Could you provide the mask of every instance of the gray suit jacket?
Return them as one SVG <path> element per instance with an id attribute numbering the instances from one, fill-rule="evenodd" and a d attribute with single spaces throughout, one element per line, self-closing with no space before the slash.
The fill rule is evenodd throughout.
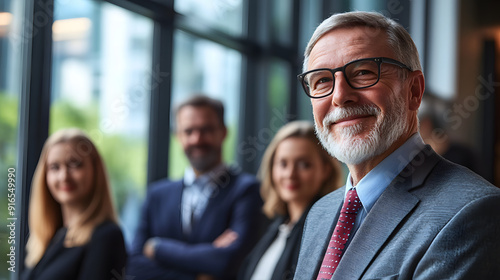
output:
<path id="1" fill-rule="evenodd" d="M 394 180 L 382 194 L 366 217 L 346 250 L 332 279 L 337 280 L 376 279 L 500 279 L 500 190 L 469 170 L 446 160 L 436 154 L 428 145 Z M 345 191 L 345 187 L 327 195 L 317 202 L 310 211 L 306 221 L 297 268 L 294 280 L 316 279 L 325 251 L 338 217 Z"/>

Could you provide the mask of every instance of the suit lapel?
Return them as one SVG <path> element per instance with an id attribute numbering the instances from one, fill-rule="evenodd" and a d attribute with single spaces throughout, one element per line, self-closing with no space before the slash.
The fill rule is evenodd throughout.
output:
<path id="1" fill-rule="evenodd" d="M 373 207 L 354 236 L 352 241 L 345 253 L 332 279 L 332 280 L 349 279 L 361 279 L 363 274 L 392 233 L 401 222 L 414 208 L 420 200 L 408 191 L 422 184 L 426 177 L 440 158 L 427 146 L 423 151 L 416 156 L 412 161 L 393 181 L 382 194 Z"/>
<path id="2" fill-rule="evenodd" d="M 300 279 L 316 279 L 320 267 L 330 239 L 335 226 L 338 219 L 340 210 L 343 202 L 343 198 L 345 191 L 345 185 L 322 198 L 318 204 L 317 202 L 308 214 L 311 218 L 307 218 L 304 230 L 305 234 L 302 239 L 300 251 L 300 256 L 298 261 L 302 267 L 307 267 L 307 275 L 305 274 L 300 275 Z"/>
<path id="3" fill-rule="evenodd" d="M 280 216 L 273 220 L 273 221 L 266 230 L 266 232 L 254 248 L 251 254 L 252 258 L 250 258 L 248 265 L 245 269 L 247 275 L 245 275 L 245 279 L 250 279 L 258 264 L 264 254 L 272 243 L 276 238 L 278 234 L 279 230 L 279 226 L 285 221 L 285 216 Z"/>
<path id="4" fill-rule="evenodd" d="M 185 233 L 183 228 L 182 213 L 182 207 L 183 191 L 185 186 L 183 178 L 181 180 L 171 183 L 173 184 L 171 192 L 164 194 L 168 196 L 160 201 L 165 208 L 165 215 L 170 216 L 169 220 L 176 221 L 171 224 L 178 225 L 175 229 L 175 237 L 181 240 L 189 240 L 189 235 Z M 170 202 L 168 206 L 165 202 L 166 201 Z M 164 224 L 167 226 L 167 223 Z"/>
<path id="5" fill-rule="evenodd" d="M 25 279 L 30 279 L 33 277 L 35 277 L 42 272 L 38 270 L 48 267 L 50 263 L 54 261 L 57 256 L 60 255 L 62 250 L 64 250 L 64 239 L 66 235 L 67 230 L 64 228 L 59 228 L 50 243 L 44 254 L 39 262 L 28 274 L 29 276 Z"/>
<path id="6" fill-rule="evenodd" d="M 219 207 L 226 199 L 235 181 L 234 178 L 236 174 L 230 167 L 226 167 L 218 176 L 211 179 L 215 187 L 211 193 L 205 209 L 201 215 L 200 219 L 195 223 L 193 227 L 192 234 L 196 241 L 205 238 L 207 233 L 204 231 L 213 228 L 209 225 L 214 221 L 209 217 L 213 217 L 214 209 Z"/>
<path id="7" fill-rule="evenodd" d="M 355 235 L 351 243 L 345 253 L 332 279 L 359 279 L 377 253 L 398 225 L 419 202 L 417 198 L 406 191 L 391 185 L 384 192 L 365 219 L 363 223 Z"/>

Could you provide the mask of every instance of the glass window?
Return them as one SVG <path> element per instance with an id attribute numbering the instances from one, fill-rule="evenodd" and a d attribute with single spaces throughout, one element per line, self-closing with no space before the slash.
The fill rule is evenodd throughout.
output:
<path id="1" fill-rule="evenodd" d="M 149 108 L 152 61 L 152 48 L 153 22 L 149 19 L 108 3 L 84 0 L 76 1 L 56 1 L 53 28 L 53 71 L 52 96 L 50 112 L 50 133 L 65 127 L 79 127 L 88 133 L 98 147 L 106 164 L 113 192 L 115 205 L 119 214 L 126 241 L 130 242 L 134 234 L 145 189 L 147 172 L 147 139 L 149 123 Z"/>
<path id="2" fill-rule="evenodd" d="M 235 162 L 236 139 L 238 126 L 241 66 L 241 54 L 235 51 L 209 41 L 193 37 L 181 31 L 176 31 L 174 35 L 174 59 L 172 81 L 172 103 L 173 109 L 179 103 L 194 93 L 203 93 L 222 101 L 225 107 L 225 122 L 228 129 L 228 133 L 223 150 L 223 157 L 226 164 Z M 169 168 L 169 178 L 181 178 L 188 162 L 178 141 L 173 132 L 170 143 Z"/>
<path id="3" fill-rule="evenodd" d="M 303 57 L 302 55 L 310 39 L 316 28 L 322 20 L 322 5 L 318 5 L 311 1 L 300 1 L 300 17 L 301 23 L 299 35 L 299 50 L 301 62 L 302 62 Z M 299 72 L 295 74 L 300 74 Z"/>
<path id="4" fill-rule="evenodd" d="M 2 207 L 0 209 L 0 253 L 0 279 L 8 279 L 10 274 L 9 268 L 17 272 L 19 267 L 18 263 L 24 260 L 15 259 L 15 265 L 11 265 L 9 255 L 11 246 L 16 245 L 11 242 L 10 235 L 15 236 L 14 232 L 7 227 L 8 223 L 18 216 L 20 209 L 15 209 L 16 211 L 10 212 L 8 207 L 13 197 L 18 206 L 21 198 L 17 196 L 18 192 L 15 175 L 17 175 L 18 128 L 19 104 L 22 82 L 21 66 L 23 57 L 22 52 L 22 29 L 24 5 L 24 1 L 7 0 L 0 2 L 0 187 L 0 199 Z M 9 185 L 9 177 L 15 181 L 13 185 Z"/>
<path id="5" fill-rule="evenodd" d="M 292 13 L 293 1 L 285 0 L 276 0 L 271 2 L 273 6 L 272 11 L 273 11 L 272 22 L 272 26 L 273 34 L 272 39 L 283 45 L 291 45 L 292 41 Z"/>
<path id="6" fill-rule="evenodd" d="M 270 116 L 269 121 L 268 119 L 269 126 L 273 131 L 273 137 L 277 130 L 283 125 L 292 117 L 288 113 L 290 110 L 289 105 L 291 87 L 289 79 L 291 70 L 288 62 L 277 59 L 273 59 L 270 66 L 269 92 L 268 96 L 268 100 Z M 265 139 L 267 144 L 272 139 Z"/>
<path id="7" fill-rule="evenodd" d="M 243 27 L 243 0 L 213 0 L 209 1 L 205 0 L 183 0 L 181 1 L 175 1 L 175 5 L 174 9 L 178 12 L 192 18 L 195 21 L 201 21 L 210 25 L 215 28 L 233 35 L 241 35 Z"/>
<path id="8" fill-rule="evenodd" d="M 362 0 L 351 0 L 350 2 L 350 6 L 351 10 L 368 11 L 383 11 L 386 6 L 385 1 L 383 0 L 366 1 Z"/>

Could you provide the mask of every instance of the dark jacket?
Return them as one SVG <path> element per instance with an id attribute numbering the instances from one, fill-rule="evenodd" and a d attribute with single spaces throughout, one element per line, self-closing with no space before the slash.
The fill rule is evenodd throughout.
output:
<path id="1" fill-rule="evenodd" d="M 194 226 L 191 234 L 184 233 L 182 229 L 181 214 L 181 206 L 183 187 L 183 180 L 175 181 L 161 180 L 150 186 L 143 210 L 141 221 L 133 243 L 127 275 L 136 276 L 135 280 L 152 279 L 179 279 L 184 280 L 195 279 L 198 274 L 216 275 L 216 279 L 234 279 L 240 264 L 257 241 L 259 236 L 257 230 L 263 218 L 261 212 L 262 201 L 259 194 L 259 183 L 254 176 L 228 169 L 216 182 L 217 188 L 209 200 L 205 210 L 200 219 Z M 215 248 L 211 243 L 228 228 L 238 233 L 238 239 L 227 248 Z M 159 237 L 155 251 L 155 260 L 151 261 L 142 254 L 144 244 L 151 237 Z"/>
<path id="2" fill-rule="evenodd" d="M 87 279 L 100 280 L 107 280 L 115 278 L 124 277 L 125 267 L 127 257 L 122 233 L 118 225 L 112 222 L 105 222 L 95 228 L 90 241 L 86 245 L 68 248 L 63 245 L 67 230 L 66 228 L 60 228 L 56 233 L 42 258 L 36 266 L 32 269 L 25 270 L 22 275 L 21 279 L 26 280 L 83 280 Z"/>
<path id="3" fill-rule="evenodd" d="M 287 240 L 285 248 L 277 264 L 272 277 L 273 280 L 283 280 L 292 279 L 295 271 L 299 254 L 302 235 L 305 219 L 310 208 L 307 208 L 304 212 L 302 216 L 294 226 Z M 279 226 L 289 219 L 287 216 L 277 216 L 272 222 L 263 236 L 250 254 L 245 260 L 238 274 L 238 280 L 249 280 L 254 272 L 259 261 L 277 236 L 279 232 Z M 265 280 L 269 279 L 261 279 Z"/>

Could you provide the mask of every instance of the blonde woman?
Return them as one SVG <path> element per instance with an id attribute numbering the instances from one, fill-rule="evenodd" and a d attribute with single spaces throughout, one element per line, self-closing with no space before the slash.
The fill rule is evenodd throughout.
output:
<path id="1" fill-rule="evenodd" d="M 27 256 L 25 261 L 27 269 L 23 274 L 22 279 L 38 280 L 43 279 L 73 280 L 78 279 L 110 279 L 123 274 L 126 260 L 126 253 L 122 233 L 118 225 L 111 198 L 109 185 L 104 164 L 95 146 L 84 133 L 77 129 L 65 129 L 54 133 L 45 143 L 33 178 L 29 210 L 29 221 L 30 235 L 27 246 Z"/>
<path id="2" fill-rule="evenodd" d="M 265 151 L 259 172 L 259 176 L 262 182 L 261 189 L 261 194 L 264 201 L 263 211 L 272 221 L 266 232 L 247 259 L 240 270 L 239 279 L 245 280 L 256 279 L 262 280 L 277 279 L 292 279 L 297 262 L 304 223 L 308 210 L 317 199 L 341 186 L 343 178 L 339 162 L 333 158 L 322 148 L 315 134 L 313 125 L 306 121 L 295 121 L 287 124 L 279 130 Z"/>

